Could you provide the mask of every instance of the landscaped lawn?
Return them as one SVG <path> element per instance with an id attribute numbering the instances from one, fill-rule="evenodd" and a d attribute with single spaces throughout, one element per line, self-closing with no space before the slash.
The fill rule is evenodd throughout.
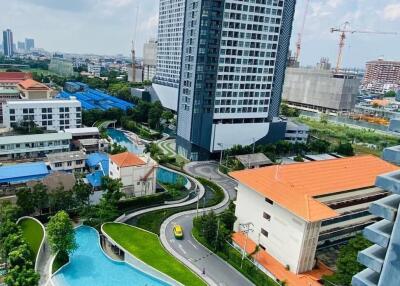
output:
<path id="1" fill-rule="evenodd" d="M 28 244 L 34 256 L 32 261 L 35 261 L 41 243 L 44 235 L 43 230 L 41 226 L 38 222 L 33 219 L 29 218 L 23 218 L 19 223 L 23 232 L 23 235 L 25 240 Z"/>
<path id="2" fill-rule="evenodd" d="M 198 285 L 207 285 L 204 281 L 166 251 L 159 240 L 158 236 L 138 228 L 118 223 L 108 223 L 103 226 L 103 230 L 114 240 L 133 255 L 139 259 L 176 280 L 185 285 L 197 286 Z"/>

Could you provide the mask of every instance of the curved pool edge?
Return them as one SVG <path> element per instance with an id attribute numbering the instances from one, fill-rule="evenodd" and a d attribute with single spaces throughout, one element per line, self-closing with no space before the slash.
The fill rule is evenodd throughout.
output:
<path id="1" fill-rule="evenodd" d="M 166 281 L 160 278 L 159 278 L 152 274 L 147 270 L 146 270 L 136 267 L 129 262 L 128 263 L 125 259 L 124 262 L 133 267 L 158 280 L 164 281 L 166 283 L 171 284 L 171 286 L 186 286 L 181 283 L 168 275 L 155 268 L 143 261 L 138 258 L 134 255 L 128 251 L 113 239 L 104 231 L 103 226 L 108 223 L 116 223 L 122 224 L 130 227 L 134 227 L 134 226 L 121 222 L 107 222 L 107 223 L 103 223 L 101 226 L 101 231 L 104 236 L 111 242 L 117 246 L 120 249 L 131 256 L 141 264 L 155 272 L 161 276 L 163 276 L 169 280 L 172 280 L 170 281 Z M 147 230 L 142 229 L 140 229 L 151 234 L 155 235 L 157 235 Z M 102 248 L 103 252 L 105 251 Z M 161 240 L 160 243 L 162 245 Z"/>

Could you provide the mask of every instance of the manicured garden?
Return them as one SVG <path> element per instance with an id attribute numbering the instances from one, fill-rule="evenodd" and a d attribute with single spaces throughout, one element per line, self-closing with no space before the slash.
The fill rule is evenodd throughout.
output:
<path id="1" fill-rule="evenodd" d="M 19 224 L 22 230 L 23 236 L 34 256 L 32 261 L 35 261 L 39 248 L 44 236 L 44 233 L 41 225 L 35 220 L 31 218 L 24 218 L 19 221 Z"/>
<path id="2" fill-rule="evenodd" d="M 195 286 L 200 285 L 207 285 L 197 275 L 192 272 L 185 266 L 166 251 L 161 244 L 157 235 L 151 233 L 141 229 L 123 224 L 117 223 L 105 223 L 103 227 L 104 232 L 108 234 L 113 240 L 137 258 L 148 264 L 167 275 L 185 285 L 191 285 Z"/>

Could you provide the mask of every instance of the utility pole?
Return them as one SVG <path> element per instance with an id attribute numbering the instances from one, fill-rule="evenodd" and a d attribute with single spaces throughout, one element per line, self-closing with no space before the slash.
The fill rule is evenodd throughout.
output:
<path id="1" fill-rule="evenodd" d="M 198 218 L 199 204 L 199 195 L 200 191 L 198 186 L 196 186 L 197 197 L 196 210 L 196 218 Z"/>
<path id="2" fill-rule="evenodd" d="M 217 143 L 217 145 L 221 147 L 220 160 L 219 164 L 222 165 L 223 153 L 223 144 L 221 143 Z"/>
<path id="3" fill-rule="evenodd" d="M 215 244 L 215 249 L 217 249 L 217 244 L 219 232 L 220 223 L 220 219 L 218 219 L 217 222 L 217 230 Z"/>
<path id="4" fill-rule="evenodd" d="M 246 234 L 246 237 L 244 247 L 242 250 L 242 256 L 240 268 L 242 268 L 243 264 L 243 261 L 245 257 L 247 245 L 248 237 L 249 232 L 253 232 L 254 231 L 253 227 L 254 227 L 253 223 L 250 222 L 248 223 L 239 224 L 239 229 L 242 228 L 243 228 L 242 232 Z"/>

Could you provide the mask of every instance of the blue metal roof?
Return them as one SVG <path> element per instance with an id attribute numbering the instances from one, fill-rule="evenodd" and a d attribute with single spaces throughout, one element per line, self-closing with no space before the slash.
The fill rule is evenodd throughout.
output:
<path id="1" fill-rule="evenodd" d="M 31 180 L 40 179 L 48 175 L 49 171 L 45 163 L 43 162 L 38 162 L 34 163 L 26 163 L 6 166 L 0 167 L 0 183 L 23 183 Z"/>
<path id="2" fill-rule="evenodd" d="M 90 167 L 96 167 L 100 162 L 104 161 L 108 161 L 109 159 L 107 154 L 106 153 L 102 153 L 99 152 L 95 153 L 89 154 L 86 160 L 86 164 Z"/>
<path id="3" fill-rule="evenodd" d="M 102 171 L 96 171 L 93 173 L 89 173 L 91 174 L 86 175 L 86 178 L 90 184 L 94 187 L 100 187 L 101 185 L 101 180 L 104 175 L 103 175 Z"/>
<path id="4" fill-rule="evenodd" d="M 57 96 L 59 98 L 68 99 L 72 96 L 75 96 L 81 103 L 83 109 L 87 110 L 96 109 L 107 110 L 111 108 L 118 108 L 123 110 L 127 110 L 134 107 L 135 105 L 131 103 L 117 98 L 99 90 L 93 89 L 88 88 L 87 85 L 79 82 L 71 82 L 75 86 L 80 86 L 85 87 L 85 90 L 72 93 L 65 91 L 60 92 Z"/>

